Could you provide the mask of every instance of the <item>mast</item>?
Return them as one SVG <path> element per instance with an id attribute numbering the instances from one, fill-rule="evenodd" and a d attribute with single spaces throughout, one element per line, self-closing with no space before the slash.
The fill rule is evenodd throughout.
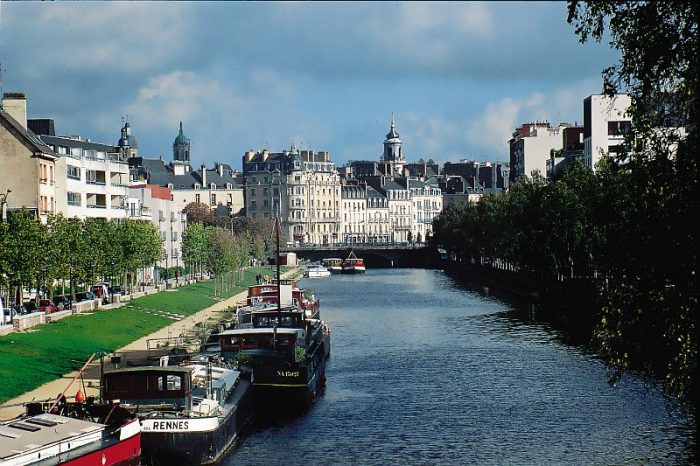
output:
<path id="1" fill-rule="evenodd" d="M 275 227 L 276 231 L 276 262 L 277 284 L 277 288 L 278 318 L 281 322 L 281 291 L 280 268 L 280 228 L 279 217 L 276 217 Z"/>
<path id="2" fill-rule="evenodd" d="M 273 323 L 273 348 L 277 349 L 276 348 L 277 327 L 281 322 L 281 296 L 280 263 L 280 228 L 279 217 L 277 216 L 275 221 L 276 239 L 276 260 L 277 286 L 277 322 Z"/>

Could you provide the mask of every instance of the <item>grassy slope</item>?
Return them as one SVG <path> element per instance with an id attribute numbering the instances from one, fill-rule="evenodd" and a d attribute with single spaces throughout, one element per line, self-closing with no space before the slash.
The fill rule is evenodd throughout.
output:
<path id="1" fill-rule="evenodd" d="M 19 332 L 0 337 L 0 404 L 81 367 L 91 354 L 97 351 L 112 351 L 168 325 L 175 321 L 158 312 L 163 311 L 187 316 L 211 306 L 219 300 L 213 298 L 214 285 L 212 280 L 182 287 L 172 292 L 162 292 L 134 300 L 126 306 L 117 309 L 67 317 L 53 323 L 35 327 L 29 332 Z M 227 298 L 244 290 L 246 286 L 254 283 L 256 270 L 246 270 L 244 278 L 239 285 L 221 294 L 220 298 Z"/>

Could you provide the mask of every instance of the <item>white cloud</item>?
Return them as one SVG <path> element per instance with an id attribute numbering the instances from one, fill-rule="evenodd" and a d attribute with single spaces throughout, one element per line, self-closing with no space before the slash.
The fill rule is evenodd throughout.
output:
<path id="1" fill-rule="evenodd" d="M 533 121 L 548 121 L 555 127 L 561 122 L 582 124 L 582 105 L 583 99 L 595 91 L 595 83 L 589 79 L 576 83 L 572 83 L 569 87 L 548 92 L 534 92 L 530 95 L 519 98 L 508 97 L 488 104 L 481 115 L 469 124 L 465 136 L 465 140 L 469 145 L 485 149 L 500 154 L 502 159 L 507 158 L 508 150 L 507 143 L 516 127 L 523 123 Z"/>
<path id="2" fill-rule="evenodd" d="M 470 144 L 479 147 L 483 147 L 495 151 L 501 152 L 506 151 L 506 145 L 514 129 L 523 104 L 509 97 L 488 104 L 480 118 L 471 124 L 465 136 L 466 141 Z"/>
<path id="3" fill-rule="evenodd" d="M 29 4 L 15 5 L 9 9 L 9 15 L 18 20 L 18 28 L 27 23 L 27 18 L 32 17 L 31 28 L 38 35 L 33 38 L 44 40 L 44 45 L 27 49 L 33 56 L 33 60 L 42 63 L 47 68 L 58 67 L 79 70 L 94 70 L 100 67 L 109 67 L 119 72 L 137 72 L 158 67 L 178 53 L 174 45 L 186 38 L 191 29 L 187 27 L 188 11 L 194 7 L 186 2 L 74 2 L 30 2 Z"/>

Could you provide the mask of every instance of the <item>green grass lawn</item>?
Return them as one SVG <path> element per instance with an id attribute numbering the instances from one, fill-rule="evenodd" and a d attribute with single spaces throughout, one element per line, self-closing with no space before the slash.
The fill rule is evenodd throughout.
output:
<path id="1" fill-rule="evenodd" d="M 74 370 L 79 369 L 94 352 L 101 351 L 111 352 L 174 322 L 162 312 L 188 316 L 206 308 L 221 300 L 232 296 L 244 290 L 247 286 L 255 283 L 256 269 L 247 269 L 242 280 L 237 280 L 238 285 L 214 297 L 214 284 L 211 280 L 181 287 L 174 291 L 162 292 L 133 300 L 123 307 L 86 314 L 70 316 L 52 323 L 38 326 L 27 332 L 18 332 L 0 337 L 0 404 Z M 266 266 L 265 273 L 273 275 Z"/>

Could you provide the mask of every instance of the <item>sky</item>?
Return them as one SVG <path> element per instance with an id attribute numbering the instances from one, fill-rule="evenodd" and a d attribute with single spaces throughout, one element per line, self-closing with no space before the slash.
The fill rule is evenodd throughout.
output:
<path id="1" fill-rule="evenodd" d="M 172 146 L 182 120 L 185 135 L 191 140 L 191 165 L 225 163 L 239 170 L 245 150 L 283 151 L 293 144 L 303 150 L 327 151 L 339 167 L 353 160 L 379 160 L 393 112 L 407 162 L 431 159 L 438 163 L 463 160 L 508 161 L 508 141 L 517 125 L 530 121 L 582 123 L 582 99 L 602 90 L 601 70 L 616 63 L 619 56 L 605 43 L 580 44 L 573 27 L 566 23 L 566 2 L 132 2 L 0 2 L 0 65 L 3 91 L 26 93 L 28 118 L 54 118 L 57 135 L 78 135 L 96 142 L 117 144 L 123 119 L 127 116 L 142 156 L 172 160 Z"/>

